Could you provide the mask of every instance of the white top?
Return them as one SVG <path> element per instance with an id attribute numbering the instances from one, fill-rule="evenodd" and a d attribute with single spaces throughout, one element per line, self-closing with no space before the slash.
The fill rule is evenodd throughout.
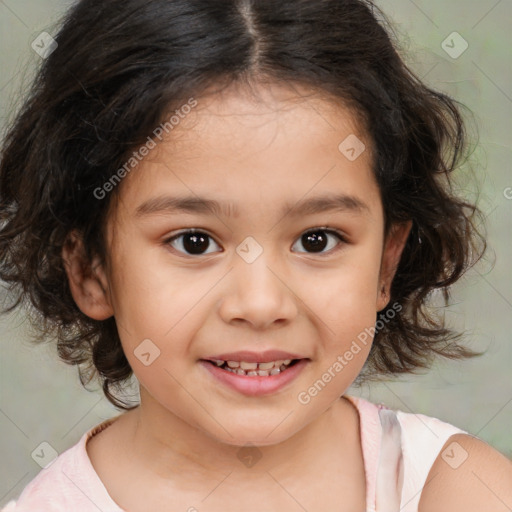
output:
<path id="1" fill-rule="evenodd" d="M 432 417 L 391 410 L 381 404 L 377 405 L 360 398 L 347 396 L 359 412 L 362 449 L 366 479 L 366 512 L 418 512 L 419 499 L 428 474 L 441 449 L 451 435 L 466 432 Z M 24 489 L 18 499 L 10 501 L 0 512 L 126 512 L 113 501 L 91 463 L 86 450 L 86 444 L 89 439 L 113 423 L 119 415 L 103 422 L 86 432 L 76 444 L 61 454 L 46 468 L 41 471 Z"/>

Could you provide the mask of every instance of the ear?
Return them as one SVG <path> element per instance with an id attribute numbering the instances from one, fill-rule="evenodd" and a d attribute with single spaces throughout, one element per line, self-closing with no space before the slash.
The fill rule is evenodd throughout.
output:
<path id="1" fill-rule="evenodd" d="M 62 256 L 72 295 L 77 305 L 82 312 L 89 317 L 96 320 L 105 320 L 113 315 L 113 309 L 111 305 L 108 281 L 103 266 L 97 257 L 91 262 L 87 260 L 81 236 L 76 231 L 72 231 L 68 236 L 62 250 Z"/>
<path id="2" fill-rule="evenodd" d="M 394 224 L 391 228 L 385 240 L 384 245 L 381 263 L 379 283 L 379 287 L 377 291 L 377 304 L 376 302 L 377 311 L 380 311 L 386 307 L 390 300 L 390 291 L 392 282 L 399 264 L 400 258 L 412 227 L 412 219 L 406 222 Z"/>

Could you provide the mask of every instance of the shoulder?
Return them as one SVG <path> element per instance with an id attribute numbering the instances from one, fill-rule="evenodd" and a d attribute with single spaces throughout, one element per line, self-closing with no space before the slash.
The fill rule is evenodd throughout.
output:
<path id="1" fill-rule="evenodd" d="M 422 492 L 418 512 L 479 512 L 483 510 L 491 510 L 495 512 L 509 512 L 512 508 L 512 462 L 499 452 L 480 439 L 467 434 L 458 433 L 453 435 L 446 441 L 431 468 Z"/>
<path id="2" fill-rule="evenodd" d="M 109 419 L 83 434 L 80 440 L 61 454 L 35 476 L 26 486 L 17 500 L 9 502 L 1 512 L 26 512 L 30 511 L 47 512 L 67 512 L 71 510 L 78 510 L 82 511 L 91 510 L 114 510 L 118 511 L 110 501 L 105 489 L 95 472 L 88 457 L 86 449 L 86 442 L 90 437 L 108 426 L 115 419 Z"/>
<path id="3" fill-rule="evenodd" d="M 61 454 L 49 465 L 40 471 L 24 488 L 21 494 L 16 501 L 11 501 L 2 512 L 18 511 L 23 512 L 30 510 L 53 511 L 59 511 L 64 510 L 65 503 L 60 503 L 56 498 L 62 495 L 66 497 L 66 479 L 67 469 L 74 458 L 76 447 L 72 447 Z"/>

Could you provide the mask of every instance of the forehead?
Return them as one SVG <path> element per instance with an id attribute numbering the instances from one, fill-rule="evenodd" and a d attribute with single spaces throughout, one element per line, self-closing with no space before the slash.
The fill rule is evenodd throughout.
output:
<path id="1" fill-rule="evenodd" d="M 376 193 L 376 185 L 371 168 L 371 147 L 367 136 L 353 111 L 325 95 L 297 86 L 274 85 L 249 88 L 234 86 L 223 90 L 209 91 L 197 99 L 197 106 L 184 115 L 150 154 L 122 184 L 124 202 L 134 213 L 144 200 L 167 193 L 208 198 L 230 205 L 236 215 L 243 214 L 244 205 L 248 208 L 276 207 L 282 210 L 282 205 L 296 202 L 315 192 L 328 192 L 367 196 Z M 346 140 L 361 144 L 357 149 L 365 148 L 356 159 L 347 158 L 343 145 Z"/>
<path id="2" fill-rule="evenodd" d="M 349 109 L 340 99 L 332 97 L 321 91 L 309 89 L 304 86 L 276 84 L 272 83 L 247 86 L 236 84 L 224 89 L 208 89 L 198 100 L 198 105 L 190 113 L 183 117 L 166 139 L 167 146 L 163 144 L 162 149 L 171 148 L 178 149 L 180 144 L 192 140 L 196 143 L 199 136 L 202 144 L 224 149 L 222 142 L 228 143 L 231 149 L 229 153 L 231 157 L 236 156 L 234 148 L 243 153 L 242 147 L 235 145 L 239 143 L 248 148 L 247 134 L 250 129 L 252 135 L 250 144 L 255 150 L 258 142 L 262 144 L 261 151 L 273 142 L 277 149 L 281 139 L 298 139 L 310 138 L 313 143 L 323 145 L 321 140 L 328 132 L 335 133 L 345 132 L 362 134 L 363 130 L 358 116 L 353 109 Z M 332 141 L 326 140 L 327 145 Z"/>

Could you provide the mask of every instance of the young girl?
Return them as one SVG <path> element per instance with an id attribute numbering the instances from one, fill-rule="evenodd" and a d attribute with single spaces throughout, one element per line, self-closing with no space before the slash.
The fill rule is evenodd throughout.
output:
<path id="1" fill-rule="evenodd" d="M 0 170 L 0 277 L 11 286 L 12 308 L 26 303 L 43 334 L 55 336 L 62 360 L 80 366 L 82 383 L 98 375 L 107 399 L 125 412 L 96 426 L 37 475 L 5 511 L 201 512 L 245 510 L 252 511 L 506 511 L 512 508 L 512 464 L 483 441 L 439 419 L 392 410 L 346 394 L 351 384 L 428 366 L 434 355 L 456 358 L 474 356 L 428 307 L 432 291 L 445 292 L 482 255 L 485 245 L 474 225 L 478 209 L 451 193 L 451 176 L 465 150 L 463 124 L 455 102 L 421 83 L 402 62 L 394 48 L 383 17 L 368 0 L 215 0 L 81 0 L 74 5 L 49 48 L 31 95 L 5 139 Z M 118 396 L 133 371 L 140 385 L 140 404 L 131 407 Z"/>

